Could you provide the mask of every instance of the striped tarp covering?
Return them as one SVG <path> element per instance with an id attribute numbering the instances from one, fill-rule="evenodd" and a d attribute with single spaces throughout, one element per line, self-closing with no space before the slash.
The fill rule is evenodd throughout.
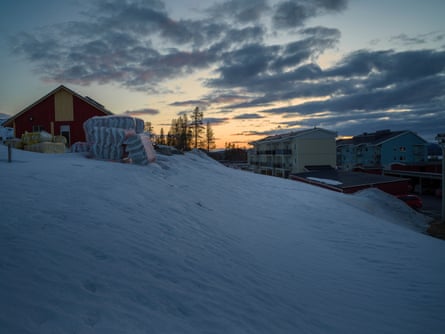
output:
<path id="1" fill-rule="evenodd" d="M 152 144 L 149 136 L 144 134 L 139 134 L 130 137 L 125 141 L 126 145 L 126 151 L 129 157 L 133 163 L 145 165 L 156 160 L 156 155 Z"/>
<path id="2" fill-rule="evenodd" d="M 91 118 L 84 122 L 84 129 L 86 137 L 87 142 L 93 141 L 92 137 L 93 133 L 95 127 L 118 128 L 119 129 L 133 130 L 137 133 L 142 133 L 144 130 L 144 122 L 142 119 L 136 118 L 129 116 L 121 116 L 112 115 L 108 116 L 96 116 Z"/>
<path id="3" fill-rule="evenodd" d="M 138 164 L 147 164 L 156 160 L 156 155 L 149 136 L 143 133 L 144 127 L 144 120 L 128 116 L 112 116 L 101 116 L 93 117 L 84 122 L 84 129 L 90 153 L 97 159 L 112 160 L 121 160 L 126 157 L 126 152 L 132 162 Z"/>

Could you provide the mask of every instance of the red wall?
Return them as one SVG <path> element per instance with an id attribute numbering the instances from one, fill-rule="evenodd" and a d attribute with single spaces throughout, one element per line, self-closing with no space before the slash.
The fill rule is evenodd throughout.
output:
<path id="1" fill-rule="evenodd" d="M 54 118 L 54 95 L 52 95 L 47 98 L 38 104 L 34 106 L 26 112 L 15 119 L 15 137 L 20 138 L 25 131 L 32 132 L 33 125 L 39 125 L 43 126 L 44 130 L 51 133 L 51 129 L 50 125 Z"/>
<path id="2" fill-rule="evenodd" d="M 292 175 L 288 178 L 298 181 L 310 184 L 335 191 L 342 192 L 347 194 L 351 194 L 364 189 L 371 188 L 377 188 L 387 193 L 394 195 L 409 193 L 409 180 L 403 180 L 384 183 L 370 184 L 367 185 L 353 186 L 343 188 L 321 183 L 316 181 Z"/>

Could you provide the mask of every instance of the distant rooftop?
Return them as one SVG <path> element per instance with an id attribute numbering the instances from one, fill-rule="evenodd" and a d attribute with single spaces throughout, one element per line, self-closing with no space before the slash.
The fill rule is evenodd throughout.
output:
<path id="1" fill-rule="evenodd" d="M 286 133 L 268 136 L 262 139 L 250 142 L 249 144 L 253 144 L 265 142 L 282 141 L 287 139 L 291 139 L 295 137 L 301 136 L 307 133 L 314 132 L 312 131 L 318 130 L 328 132 L 332 132 L 330 133 L 336 134 L 335 132 L 328 130 L 320 128 L 314 127 L 314 128 L 297 131 L 294 131 Z"/>
<path id="2" fill-rule="evenodd" d="M 337 141 L 337 145 L 346 144 L 360 145 L 361 144 L 371 144 L 375 145 L 383 142 L 407 132 L 413 132 L 408 130 L 396 131 L 392 131 L 388 129 L 381 130 L 371 133 L 365 133 L 346 139 L 341 139 Z"/>
<path id="3" fill-rule="evenodd" d="M 373 187 L 379 188 L 383 185 L 388 184 L 394 184 L 407 183 L 409 179 L 392 176 L 374 174 L 359 172 L 339 171 L 333 168 L 327 168 L 307 172 L 290 174 L 289 178 L 294 180 L 308 183 L 344 193 L 351 193 L 361 189 Z"/>

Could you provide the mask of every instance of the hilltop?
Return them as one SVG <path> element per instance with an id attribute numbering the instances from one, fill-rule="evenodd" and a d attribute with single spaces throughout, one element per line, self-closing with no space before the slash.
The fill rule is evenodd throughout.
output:
<path id="1" fill-rule="evenodd" d="M 158 162 L 144 166 L 92 160 L 78 153 L 48 155 L 14 150 L 12 163 L 6 163 L 6 147 L 0 146 L 1 221 L 0 226 L 0 326 L 5 333 L 373 333 L 439 333 L 444 329 L 445 261 L 445 242 L 424 234 L 428 219 L 391 196 L 372 189 L 355 195 L 346 195 L 283 179 L 264 176 L 227 168 L 198 152 L 172 156 L 158 156 Z"/>

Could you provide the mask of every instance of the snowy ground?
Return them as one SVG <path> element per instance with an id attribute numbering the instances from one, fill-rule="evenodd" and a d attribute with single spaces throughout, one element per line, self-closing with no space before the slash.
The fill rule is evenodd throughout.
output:
<path id="1" fill-rule="evenodd" d="M 301 183 L 226 168 L 198 153 L 170 157 L 160 156 L 156 164 L 141 166 L 86 159 L 82 154 L 45 155 L 14 150 L 12 164 L 6 161 L 6 147 L 0 145 L 0 333 L 343 333 L 443 333 L 445 326 L 445 242 L 423 234 L 427 219 L 393 197 L 377 191 L 368 191 L 355 195 L 344 195 Z"/>

